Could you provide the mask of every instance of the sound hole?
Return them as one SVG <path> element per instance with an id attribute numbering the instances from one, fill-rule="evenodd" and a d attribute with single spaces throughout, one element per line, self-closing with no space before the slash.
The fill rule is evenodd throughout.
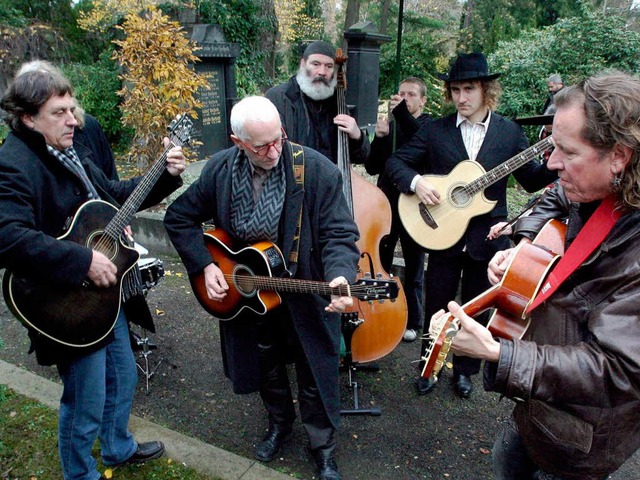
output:
<path id="1" fill-rule="evenodd" d="M 112 261 L 117 256 L 119 247 L 117 242 L 112 239 L 102 231 L 95 231 L 87 239 L 87 247 L 104 254 L 106 256 Z"/>
<path id="2" fill-rule="evenodd" d="M 462 208 L 467 206 L 471 201 L 472 197 L 465 188 L 465 185 L 455 185 L 450 189 L 451 195 L 450 193 L 451 202 L 454 207 Z"/>
<path id="3" fill-rule="evenodd" d="M 233 272 L 234 280 L 234 284 L 239 292 L 241 294 L 246 297 L 250 297 L 255 295 L 256 289 L 256 284 L 254 278 L 254 272 L 250 268 L 245 265 L 236 265 Z"/>

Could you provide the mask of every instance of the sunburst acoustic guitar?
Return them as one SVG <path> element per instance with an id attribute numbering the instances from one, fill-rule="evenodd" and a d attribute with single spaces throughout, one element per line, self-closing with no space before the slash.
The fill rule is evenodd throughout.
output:
<path id="1" fill-rule="evenodd" d="M 469 316 L 474 317 L 491 308 L 495 309 L 487 327 L 494 337 L 509 339 L 521 338 L 529 326 L 531 320 L 525 313 L 528 306 L 534 299 L 552 268 L 564 252 L 564 238 L 567 225 L 557 220 L 550 220 L 531 243 L 522 243 L 517 246 L 509 265 L 500 282 L 462 306 L 464 312 Z M 444 315 L 430 325 L 429 334 L 429 343 L 421 360 L 425 363 L 421 376 L 435 382 L 446 361 L 453 340 L 459 329 L 459 321 L 451 315 Z"/>
<path id="2" fill-rule="evenodd" d="M 315 281 L 290 278 L 283 255 L 277 245 L 267 241 L 258 242 L 252 245 L 236 248 L 229 234 L 219 229 L 212 229 L 204 233 L 205 244 L 215 263 L 222 271 L 230 287 L 223 301 L 214 301 L 207 296 L 204 273 L 193 274 L 190 279 L 194 294 L 204 309 L 219 320 L 231 320 L 246 309 L 262 315 L 281 304 L 281 298 L 278 292 L 299 293 L 309 293 L 323 295 L 351 296 L 364 301 L 382 301 L 395 299 L 398 295 L 398 285 L 395 280 L 378 278 L 361 278 L 353 284 L 330 288 L 328 282 Z"/>

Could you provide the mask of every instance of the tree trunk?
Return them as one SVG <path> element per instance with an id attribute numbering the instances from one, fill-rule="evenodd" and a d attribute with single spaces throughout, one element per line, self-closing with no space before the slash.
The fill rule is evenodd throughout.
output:
<path id="1" fill-rule="evenodd" d="M 379 30 L 381 34 L 387 34 L 388 25 L 389 17 L 390 0 L 380 0 L 380 21 Z"/>
<path id="2" fill-rule="evenodd" d="M 266 54 L 263 60 L 263 64 L 266 76 L 265 86 L 272 85 L 276 74 L 275 72 L 276 56 L 276 36 L 278 28 L 277 23 L 277 17 L 275 12 L 275 8 L 273 0 L 261 0 L 261 13 L 264 19 L 266 17 L 272 19 L 273 25 L 273 30 L 265 29 L 260 32 L 260 44 L 264 49 Z"/>

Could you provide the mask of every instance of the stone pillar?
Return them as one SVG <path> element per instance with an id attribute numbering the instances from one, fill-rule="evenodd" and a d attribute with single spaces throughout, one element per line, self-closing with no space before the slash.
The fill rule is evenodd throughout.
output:
<path id="1" fill-rule="evenodd" d="M 391 41 L 391 36 L 380 34 L 372 22 L 361 22 L 355 24 L 344 32 L 344 37 L 347 42 L 347 104 L 354 107 L 353 114 L 362 128 L 374 128 L 377 120 L 380 66 L 380 48 L 381 44 Z"/>
<path id="2" fill-rule="evenodd" d="M 201 108 L 197 110 L 199 118 L 194 121 L 194 139 L 202 143 L 197 147 L 199 160 L 204 159 L 223 149 L 231 147 L 229 120 L 231 108 L 236 100 L 236 90 L 234 68 L 235 59 L 240 55 L 240 45 L 226 42 L 223 32 L 219 26 L 210 24 L 194 24 L 192 31 L 191 40 L 197 44 L 198 48 L 194 53 L 202 60 L 194 65 L 196 72 L 206 77 L 210 87 L 208 90 L 202 89 L 198 94 L 198 98 L 202 104 Z"/>

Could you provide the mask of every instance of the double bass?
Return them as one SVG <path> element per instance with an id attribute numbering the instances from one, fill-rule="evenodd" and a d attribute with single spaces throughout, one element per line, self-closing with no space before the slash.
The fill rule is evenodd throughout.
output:
<path id="1" fill-rule="evenodd" d="M 357 246 L 360 252 L 360 260 L 358 266 L 358 278 L 390 279 L 392 275 L 385 271 L 380 261 L 379 246 L 382 238 L 390 232 L 392 214 L 388 199 L 381 190 L 354 171 L 350 162 L 348 145 L 349 139 L 345 132 L 338 130 L 338 147 L 337 164 L 343 176 L 343 191 L 360 234 Z M 386 302 L 354 300 L 354 304 L 343 313 L 343 332 L 349 355 L 353 363 L 364 363 L 374 361 L 388 354 L 400 343 L 407 324 L 407 303 L 403 288 L 398 280 L 398 297 L 394 300 Z M 339 48 L 336 53 L 338 114 L 348 114 L 346 99 L 346 83 L 345 66 L 346 59 Z"/>

